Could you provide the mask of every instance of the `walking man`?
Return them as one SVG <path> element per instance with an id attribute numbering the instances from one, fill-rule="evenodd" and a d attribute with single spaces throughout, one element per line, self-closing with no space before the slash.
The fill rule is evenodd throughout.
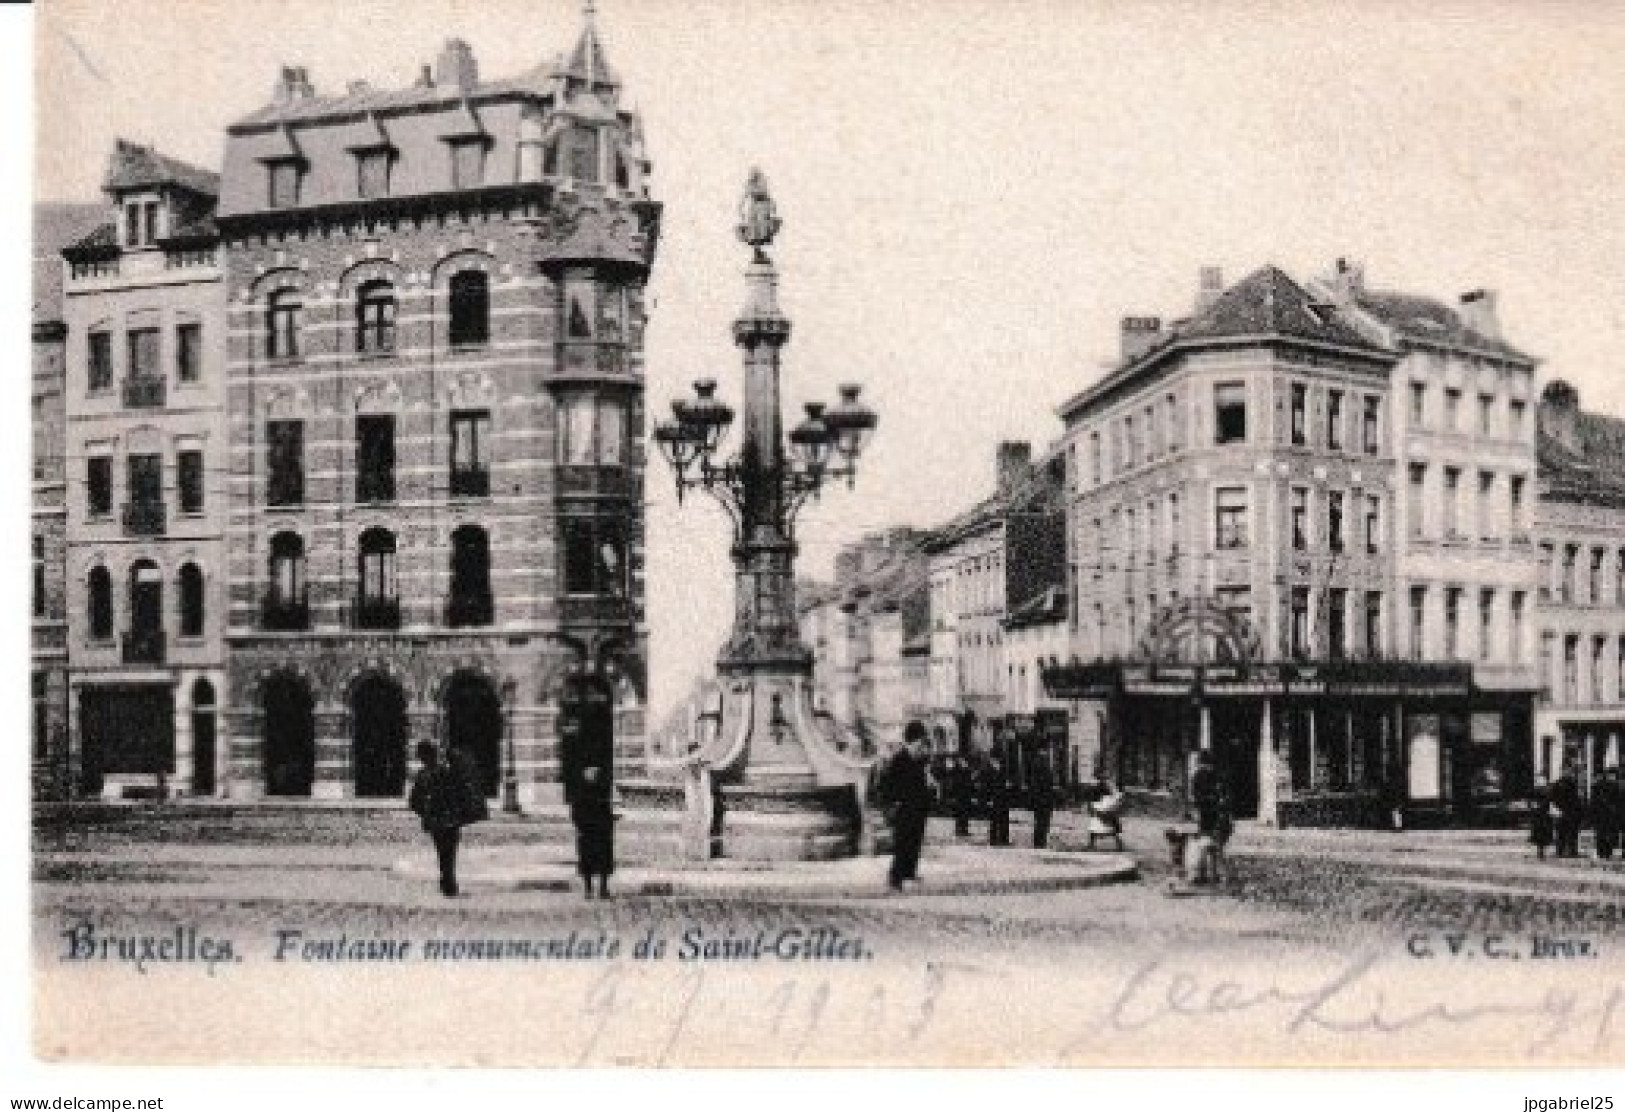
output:
<path id="1" fill-rule="evenodd" d="M 883 784 L 883 798 L 888 806 L 893 837 L 893 858 L 888 879 L 891 890 L 901 891 L 907 881 L 918 881 L 918 865 L 931 804 L 931 791 L 926 762 L 926 730 L 919 721 L 909 721 L 904 732 L 904 744 L 889 764 Z"/>
<path id="2" fill-rule="evenodd" d="M 1565 772 L 1553 786 L 1551 793 L 1551 803 L 1555 812 L 1554 823 L 1556 856 L 1560 858 L 1578 857 L 1579 837 L 1584 815 L 1584 806 L 1575 777 L 1571 772 Z"/>
<path id="3" fill-rule="evenodd" d="M 1048 754 L 1041 750 L 1036 753 L 1030 768 L 1029 775 L 1030 805 L 1033 813 L 1033 848 L 1046 848 L 1054 807 L 1056 791 L 1055 778 Z"/>
<path id="4" fill-rule="evenodd" d="M 605 769 L 595 764 L 583 767 L 571 794 L 570 807 L 572 821 L 577 831 L 578 871 L 583 881 L 586 898 L 594 897 L 594 878 L 598 883 L 598 899 L 609 899 L 608 880 L 614 869 L 614 828 L 613 787 Z"/>
<path id="5" fill-rule="evenodd" d="M 1010 808 L 1011 804 L 1009 779 L 1003 761 L 998 752 L 990 753 L 982 781 L 983 796 L 989 813 L 989 846 L 1005 847 L 1010 845 Z"/>
<path id="6" fill-rule="evenodd" d="M 422 767 L 415 780 L 409 798 L 409 808 L 419 816 L 435 847 L 439 868 L 441 893 L 448 898 L 456 897 L 459 891 L 456 875 L 456 860 L 462 826 L 483 816 L 476 812 L 476 803 L 483 811 L 483 800 L 476 799 L 472 786 L 452 763 L 440 759 L 439 751 L 433 743 L 425 741 L 418 744 L 416 754 Z"/>
<path id="7" fill-rule="evenodd" d="M 1622 798 L 1617 768 L 1609 767 L 1604 771 L 1593 789 L 1591 807 L 1595 834 L 1596 856 L 1602 860 L 1609 860 L 1618 846 L 1620 837 Z"/>

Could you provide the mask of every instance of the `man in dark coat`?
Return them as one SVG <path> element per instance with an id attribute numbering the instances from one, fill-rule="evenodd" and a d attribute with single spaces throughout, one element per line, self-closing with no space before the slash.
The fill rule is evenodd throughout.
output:
<path id="1" fill-rule="evenodd" d="M 1555 852 L 1557 857 L 1577 857 L 1579 836 L 1584 816 L 1584 807 L 1577 783 L 1572 773 L 1564 773 L 1552 787 L 1551 802 L 1554 813 Z"/>
<path id="2" fill-rule="evenodd" d="M 577 833 L 578 871 L 583 881 L 586 898 L 594 898 L 593 881 L 597 878 L 599 899 L 608 899 L 608 880 L 614 869 L 614 827 L 613 786 L 606 769 L 596 763 L 582 767 L 572 792 L 570 804 L 571 817 Z"/>
<path id="3" fill-rule="evenodd" d="M 932 798 L 925 753 L 926 733 L 924 726 L 917 721 L 910 721 L 905 728 L 903 746 L 890 761 L 883 779 L 882 798 L 888 809 L 893 837 L 893 857 L 888 879 L 891 890 L 902 891 L 905 882 L 918 880 L 918 865 Z"/>
<path id="4" fill-rule="evenodd" d="M 975 787 L 972 770 L 963 757 L 950 757 L 948 768 L 948 792 L 956 837 L 967 837 L 970 833 L 970 821 L 974 803 Z"/>
<path id="5" fill-rule="evenodd" d="M 989 815 L 989 845 L 996 847 L 1010 846 L 1010 824 L 1011 790 L 1007 771 L 999 754 L 995 751 L 991 753 L 982 777 L 981 789 Z"/>
<path id="6" fill-rule="evenodd" d="M 1591 804 L 1591 809 L 1595 833 L 1596 854 L 1599 859 L 1606 860 L 1610 859 L 1619 843 L 1621 824 L 1622 795 L 1617 768 L 1610 767 L 1604 771 L 1593 788 Z"/>
<path id="7" fill-rule="evenodd" d="M 1197 762 L 1191 781 L 1191 803 L 1196 815 L 1198 834 L 1222 839 L 1224 818 L 1222 787 L 1210 752 L 1203 750 L 1198 753 Z"/>
<path id="8" fill-rule="evenodd" d="M 1033 848 L 1046 848 L 1050 829 L 1056 794 L 1055 776 L 1047 753 L 1040 751 L 1035 756 L 1029 771 L 1030 804 L 1033 815 Z"/>
<path id="9" fill-rule="evenodd" d="M 476 797 L 472 787 L 452 763 L 440 759 L 439 751 L 433 743 L 425 741 L 418 744 L 416 754 L 422 767 L 415 780 L 409 798 L 409 806 L 420 818 L 435 847 L 439 867 L 441 892 L 448 898 L 457 896 L 459 891 L 456 876 L 456 860 L 462 826 L 475 819 Z"/>

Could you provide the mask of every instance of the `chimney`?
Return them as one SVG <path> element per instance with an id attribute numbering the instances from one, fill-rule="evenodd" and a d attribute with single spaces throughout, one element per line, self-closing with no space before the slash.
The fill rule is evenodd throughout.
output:
<path id="1" fill-rule="evenodd" d="M 468 44 L 460 39 L 448 39 L 443 47 L 438 58 L 434 75 L 436 84 L 458 88 L 466 91 L 474 87 L 478 81 L 477 65 L 472 51 Z"/>
<path id="2" fill-rule="evenodd" d="M 1199 269 L 1199 286 L 1195 306 L 1195 315 L 1200 315 L 1209 309 L 1222 295 L 1224 287 L 1222 269 L 1215 266 L 1204 266 Z"/>
<path id="3" fill-rule="evenodd" d="M 285 66 L 281 68 L 279 79 L 272 98 L 276 104 L 286 104 L 296 100 L 311 98 L 314 94 L 306 67 L 289 67 Z"/>
<path id="4" fill-rule="evenodd" d="M 1548 383 L 1542 392 L 1537 415 L 1538 433 L 1559 443 L 1571 454 L 1581 455 L 1584 447 L 1579 429 L 1580 399 L 1577 389 L 1563 379 L 1555 379 Z"/>
<path id="5" fill-rule="evenodd" d="M 1340 257 L 1336 262 L 1330 284 L 1340 298 L 1350 300 L 1364 292 L 1365 286 L 1365 273 L 1363 264 Z"/>
<path id="6" fill-rule="evenodd" d="M 1156 344 L 1162 336 L 1162 320 L 1157 317 L 1122 317 L 1120 325 L 1121 347 L 1120 354 L 1122 363 L 1132 362 Z"/>
<path id="7" fill-rule="evenodd" d="M 1031 443 L 1007 441 L 999 443 L 996 456 L 997 480 L 997 493 L 1001 495 L 1009 494 L 1015 487 L 1031 470 L 1032 452 Z"/>
<path id="8" fill-rule="evenodd" d="M 421 65 L 419 76 L 415 83 L 414 87 L 419 88 L 430 88 L 434 87 L 434 82 L 432 66 L 427 63 Z"/>
<path id="9" fill-rule="evenodd" d="M 1501 340 L 1501 330 L 1497 309 L 1497 298 L 1495 292 L 1487 289 L 1478 289 L 1461 294 L 1460 300 L 1460 314 L 1463 324 L 1471 330 L 1491 340 Z"/>

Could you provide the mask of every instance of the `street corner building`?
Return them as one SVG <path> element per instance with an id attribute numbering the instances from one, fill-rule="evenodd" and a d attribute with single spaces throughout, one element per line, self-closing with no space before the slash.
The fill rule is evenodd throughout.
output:
<path id="1" fill-rule="evenodd" d="M 1226 288 L 1218 271 L 1203 271 L 1193 315 L 1166 326 L 1157 318 L 1124 318 L 1120 364 L 1062 407 L 1070 481 L 1069 544 L 1074 651 L 1069 662 L 1050 660 L 1044 678 L 1051 693 L 1077 702 L 1103 747 L 1103 771 L 1143 797 L 1182 806 L 1195 751 L 1212 751 L 1237 815 L 1282 825 L 1506 821 L 1553 758 L 1537 750 L 1534 729 L 1548 697 L 1536 654 L 1550 620 L 1536 536 L 1552 509 L 1544 435 L 1538 463 L 1535 361 L 1502 338 L 1493 293 L 1475 290 L 1454 303 L 1367 288 L 1362 267 L 1341 261 L 1327 279 L 1302 284 L 1269 266 Z M 1603 622 L 1619 630 L 1621 594 Z"/>
<path id="2" fill-rule="evenodd" d="M 304 68 L 283 68 L 267 105 L 229 125 L 219 176 L 122 142 L 106 179 L 106 222 L 67 246 L 60 321 L 36 304 L 36 423 L 65 429 L 65 562 L 53 573 L 50 527 L 36 524 L 36 707 L 37 767 L 59 795 L 191 794 L 235 799 L 404 797 L 411 746 L 426 739 L 467 752 L 483 791 L 546 804 L 559 799 L 562 734 L 588 733 L 634 773 L 644 759 L 643 293 L 660 230 L 638 118 L 625 108 L 591 13 L 572 52 L 512 78 L 482 80 L 472 48 L 455 38 L 403 88 L 319 92 Z M 68 722 L 56 730 L 49 617 L 64 594 Z M 60 391 L 47 392 L 50 343 L 58 344 Z"/>

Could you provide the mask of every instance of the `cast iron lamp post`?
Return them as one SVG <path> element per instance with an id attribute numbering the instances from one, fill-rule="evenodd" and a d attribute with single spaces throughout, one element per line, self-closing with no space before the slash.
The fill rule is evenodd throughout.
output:
<path id="1" fill-rule="evenodd" d="M 673 418 L 657 424 L 651 435 L 674 472 L 679 501 L 688 489 L 703 490 L 721 502 L 734 524 L 733 556 L 737 580 L 734 629 L 718 663 L 724 672 L 811 662 L 797 630 L 793 589 L 794 521 L 802 506 L 832 480 L 844 478 L 851 487 L 859 457 L 877 425 L 876 414 L 861 402 L 859 385 L 841 385 L 839 404 L 806 403 L 804 419 L 784 436 L 780 411 L 779 351 L 789 338 L 790 324 L 776 302 L 776 270 L 766 251 L 782 224 L 761 172 L 753 169 L 742 202 L 738 237 L 754 251 L 746 276 L 749 292 L 746 306 L 734 324 L 734 341 L 745 353 L 740 445 L 732 458 L 721 458 L 723 439 L 736 418 L 734 410 L 717 397 L 714 378 L 694 382 L 694 396 L 672 402 Z"/>

